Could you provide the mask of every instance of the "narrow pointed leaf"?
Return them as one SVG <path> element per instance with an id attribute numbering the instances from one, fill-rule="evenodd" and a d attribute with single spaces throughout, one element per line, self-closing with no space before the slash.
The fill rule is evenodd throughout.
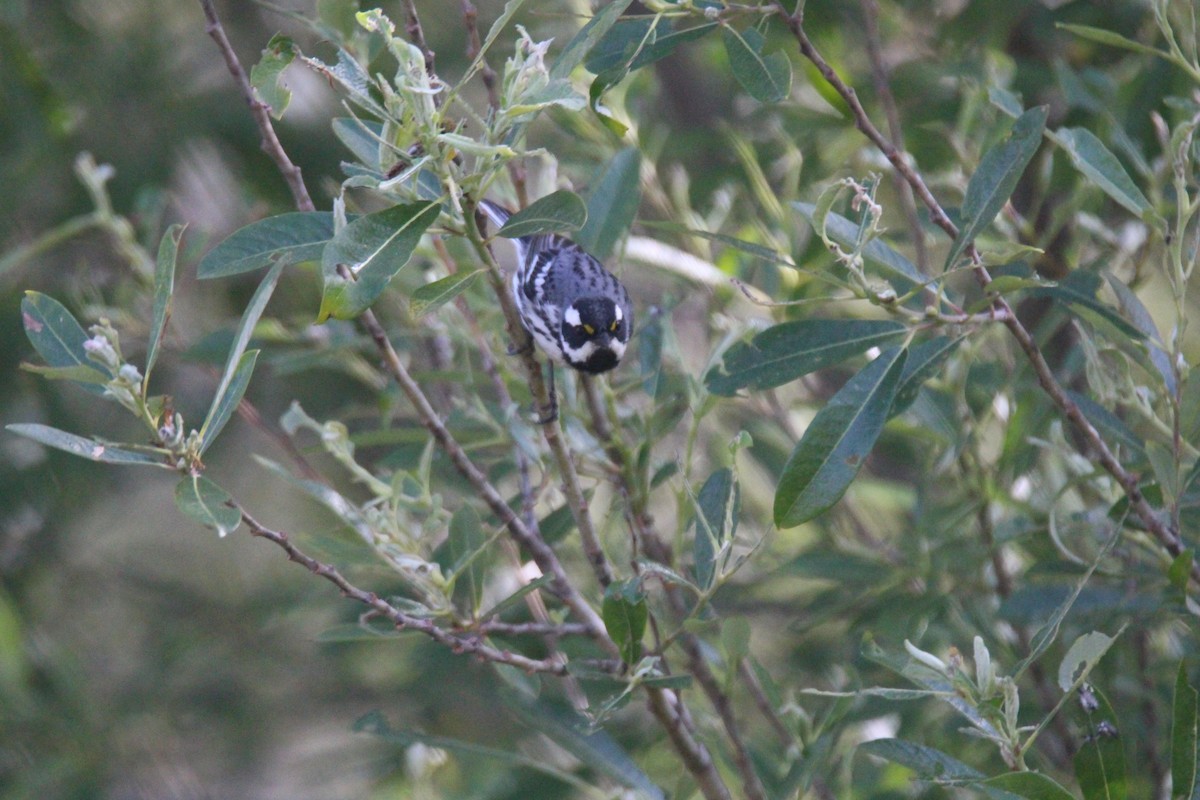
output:
<path id="1" fill-rule="evenodd" d="M 45 425 L 28 423 L 6 425 L 7 430 L 53 448 L 93 461 L 112 464 L 152 466 L 169 469 L 173 468 L 159 456 L 127 449 L 96 439 L 83 437 Z"/>
<path id="2" fill-rule="evenodd" d="M 1077 800 L 1072 793 L 1048 776 L 1035 772 L 1010 772 L 993 777 L 981 782 L 981 786 L 998 789 L 1029 800 Z"/>
<path id="3" fill-rule="evenodd" d="M 1132 180 L 1115 155 L 1090 131 L 1084 128 L 1064 128 L 1056 131 L 1056 140 L 1067 152 L 1076 168 L 1122 207 L 1143 218 L 1153 210 L 1152 205 Z"/>
<path id="4" fill-rule="evenodd" d="M 574 69 L 609 31 L 620 16 L 630 4 L 632 0 L 615 0 L 602 8 L 582 27 L 560 53 L 550 70 L 550 79 L 567 79 Z"/>
<path id="5" fill-rule="evenodd" d="M 331 124 L 335 136 L 354 156 L 360 163 L 373 170 L 380 170 L 380 152 L 382 145 L 383 127 L 382 123 L 366 120 L 359 120 L 352 117 L 340 117 L 334 119 Z"/>
<path id="6" fill-rule="evenodd" d="M 156 362 L 164 333 L 171 314 L 178 249 L 185 227 L 181 225 L 172 225 L 163 237 L 158 252 L 155 278 L 153 312 L 147 347 L 144 386 L 148 383 L 149 376 Z"/>
<path id="7" fill-rule="evenodd" d="M 1194 796 L 1197 780 L 1198 708 L 1198 693 L 1189 683 L 1186 662 L 1181 661 L 1177 674 L 1174 690 L 1171 746 L 1172 797 L 1180 797 L 1189 800 Z"/>
<path id="8" fill-rule="evenodd" d="M 901 254 L 879 239 L 872 239 L 863 249 L 862 255 L 868 264 L 890 278 L 902 278 L 917 284 L 922 283 L 925 279 L 914 264 Z M 826 212 L 824 219 L 825 234 L 832 240 L 844 248 L 852 250 L 858 237 L 858 225 L 845 217 L 832 212 Z M 816 204 L 797 202 L 792 202 L 792 206 L 811 223 L 815 221 L 817 213 Z"/>
<path id="9" fill-rule="evenodd" d="M 921 780 L 966 781 L 982 779 L 984 775 L 973 768 L 942 752 L 933 748 L 900 739 L 878 739 L 859 745 L 858 751 L 899 764 L 912 770 Z"/>
<path id="10" fill-rule="evenodd" d="M 373 93 L 374 83 L 370 76 L 353 55 L 339 47 L 337 64 L 329 65 L 315 58 L 301 57 L 302 62 L 341 87 L 350 101 L 379 119 L 387 119 L 389 115 L 374 97 Z"/>
<path id="11" fill-rule="evenodd" d="M 207 253 L 201 260 L 197 268 L 197 276 L 202 279 L 219 278 L 251 271 L 276 263 L 291 264 L 318 259 L 333 235 L 333 215 L 329 212 L 294 212 L 271 217 L 251 224 L 235 232 Z"/>
<path id="12" fill-rule="evenodd" d="M 763 103 L 775 103 L 785 98 L 790 90 L 792 75 L 791 63 L 786 54 L 780 50 L 765 57 L 762 52 L 765 41 L 761 33 L 752 28 L 739 32 L 728 26 L 723 29 L 723 39 L 734 77 L 751 96 Z"/>
<path id="13" fill-rule="evenodd" d="M 1111 646 L 1116 639 L 1096 630 L 1077 638 L 1072 644 L 1060 665 L 1058 676 L 1059 687 L 1065 692 L 1070 691 L 1076 682 L 1087 675 Z"/>
<path id="14" fill-rule="evenodd" d="M 449 302 L 468 289 L 477 277 L 486 270 L 480 269 L 468 272 L 458 272 L 425 285 L 414 291 L 410 301 L 410 312 L 418 318 L 431 312 Z"/>
<path id="15" fill-rule="evenodd" d="M 102 387 L 106 386 L 111 377 L 101 372 L 95 367 L 84 365 L 57 367 L 46 366 L 23 363 L 21 369 L 41 376 L 51 380 L 68 380 L 80 383 Z"/>
<path id="16" fill-rule="evenodd" d="M 83 344 L 89 337 L 68 310 L 51 296 L 28 290 L 21 303 L 23 325 L 27 338 L 48 366 L 56 368 L 84 368 L 98 372 L 98 365 L 87 358 Z M 81 388 L 94 394 L 103 395 L 104 389 L 90 381 L 80 383 Z"/>
<path id="17" fill-rule="evenodd" d="M 885 353 L 865 367 L 840 390 L 814 418 L 783 469 L 775 495 L 774 518 L 776 525 L 782 528 L 797 526 L 821 514 L 840 499 L 858 473 L 883 428 L 893 404 L 905 361 L 906 349 L 896 348 Z"/>
<path id="18" fill-rule="evenodd" d="M 569 190 L 559 190 L 543 197 L 512 215 L 498 231 L 497 235 L 508 238 L 517 238 L 545 233 L 551 233 L 570 230 L 577 230 L 583 226 L 587 219 L 587 207 L 579 196 Z"/>
<path id="19" fill-rule="evenodd" d="M 259 352 L 258 350 L 252 350 L 242 354 L 231 380 L 212 407 L 201 431 L 200 453 L 203 453 L 213 442 L 227 423 L 241 401 L 249 384 Z"/>
<path id="20" fill-rule="evenodd" d="M 673 29 L 665 19 L 638 18 L 617 21 L 589 52 L 585 64 L 586 69 L 596 75 L 606 73 L 619 72 L 623 75 L 641 68 L 668 56 L 680 45 L 701 38 L 716 28 L 716 23 L 705 23 L 691 28 Z"/>
<path id="21" fill-rule="evenodd" d="M 1165 52 L 1133 40 L 1109 30 L 1084 25 L 1061 23 L 1056 23 L 1056 27 L 1062 29 L 1086 39 L 1110 46 L 1150 55 L 1154 55 L 1164 58 L 1169 58 L 1169 54 Z"/>
<path id="22" fill-rule="evenodd" d="M 721 468 L 712 473 L 701 488 L 696 499 L 698 510 L 695 525 L 693 551 L 696 582 L 702 588 L 707 589 L 712 583 L 715 573 L 715 555 L 725 541 L 732 539 L 736 531 L 739 513 L 740 491 L 733 473 L 729 468 Z"/>
<path id="23" fill-rule="evenodd" d="M 183 515 L 204 526 L 217 531 L 222 538 L 237 528 L 242 519 L 240 511 L 228 504 L 233 500 L 228 493 L 211 481 L 202 476 L 187 475 L 176 485 L 175 496 L 176 507 Z"/>
<path id="24" fill-rule="evenodd" d="M 637 148 L 622 149 L 611 160 L 594 183 L 595 187 L 587 199 L 587 221 L 574 237 L 575 241 L 591 254 L 602 261 L 608 258 L 617 243 L 629 229 L 637 212 L 641 196 L 640 177 L 641 156 Z"/>
<path id="25" fill-rule="evenodd" d="M 943 335 L 910 348 L 896 393 L 896 397 L 889 416 L 895 416 L 904 412 L 916 399 L 921 386 L 936 375 L 941 366 L 964 337 L 952 339 Z"/>
<path id="26" fill-rule="evenodd" d="M 891 343 L 904 335 L 907 329 L 903 324 L 891 321 L 807 319 L 781 323 L 758 334 L 751 341 L 735 344 L 724 354 L 721 364 L 711 369 L 705 377 L 706 386 L 713 394 L 731 396 L 744 387 L 759 390 L 776 387 L 816 370 L 841 363 L 871 348 Z"/>
<path id="27" fill-rule="evenodd" d="M 244 382 L 238 389 L 237 400 L 230 406 L 226 397 L 235 381 L 248 381 L 254 365 L 254 358 L 244 363 L 243 358 L 255 327 L 273 292 L 283 268 L 283 264 L 277 264 L 267 274 L 252 297 L 235 332 L 234 340 L 228 355 L 222 377 L 200 431 L 202 451 L 209 445 L 218 431 L 212 430 L 214 423 L 220 422 L 218 428 L 223 426 L 241 398 L 246 388 Z"/>
<path id="28" fill-rule="evenodd" d="M 1047 117 L 1047 107 L 1037 107 L 1022 114 L 1014 124 L 1009 136 L 985 153 L 968 186 L 962 209 L 962 225 L 944 266 L 947 270 L 953 267 L 965 249 L 982 231 L 988 227 L 1012 194 L 1020 177 L 1039 146 Z"/>
<path id="29" fill-rule="evenodd" d="M 1162 378 L 1169 393 L 1174 396 L 1177 390 L 1176 380 L 1170 357 L 1164 349 L 1158 329 L 1148 311 L 1134 292 L 1112 273 L 1105 273 L 1105 277 L 1109 285 L 1117 296 L 1123 310 L 1139 331 L 1146 336 L 1150 360 Z"/>
<path id="30" fill-rule="evenodd" d="M 628 664 L 636 663 L 640 655 L 642 638 L 644 634 L 648 616 L 648 610 L 645 597 L 641 592 L 636 581 L 611 583 L 604 595 L 601 615 L 607 631 L 619 649 L 623 660 Z"/>
<path id="31" fill-rule="evenodd" d="M 318 318 L 321 322 L 331 316 L 340 319 L 351 319 L 362 313 L 380 296 L 391 280 L 409 260 L 425 231 L 440 215 L 440 204 L 433 202 L 419 202 L 395 207 L 358 218 L 351 222 L 330 241 L 322 257 L 324 293 Z M 350 271 L 351 278 L 344 277 L 338 269 L 343 266 Z"/>

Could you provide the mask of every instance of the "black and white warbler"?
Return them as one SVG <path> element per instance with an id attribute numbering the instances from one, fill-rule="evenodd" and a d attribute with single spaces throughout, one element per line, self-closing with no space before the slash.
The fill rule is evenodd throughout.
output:
<path id="1" fill-rule="evenodd" d="M 633 331 L 632 305 L 626 289 L 600 262 L 575 243 L 559 235 L 543 234 L 513 239 L 517 249 L 518 265 L 512 277 L 512 293 L 523 324 L 539 347 L 552 359 L 585 373 L 598 374 L 615 368 L 623 356 Z M 503 226 L 512 213 L 498 204 L 483 199 L 479 206 L 496 226 Z"/>

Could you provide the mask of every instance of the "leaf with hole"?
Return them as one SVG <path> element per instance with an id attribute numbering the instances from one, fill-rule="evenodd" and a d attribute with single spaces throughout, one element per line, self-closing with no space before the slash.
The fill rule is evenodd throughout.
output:
<path id="1" fill-rule="evenodd" d="M 784 467 L 777 486 L 774 504 L 774 522 L 780 528 L 794 527 L 816 517 L 838 502 L 858 473 L 883 429 L 894 401 L 906 357 L 905 348 L 895 348 L 886 352 L 865 367 L 837 392 L 815 416 Z"/>
<path id="2" fill-rule="evenodd" d="M 277 120 L 282 118 L 291 100 L 292 94 L 282 80 L 283 72 L 296 59 L 297 51 L 292 40 L 284 35 L 276 33 L 269 41 L 259 62 L 251 67 L 250 82 L 259 98 L 269 106 L 271 116 Z"/>

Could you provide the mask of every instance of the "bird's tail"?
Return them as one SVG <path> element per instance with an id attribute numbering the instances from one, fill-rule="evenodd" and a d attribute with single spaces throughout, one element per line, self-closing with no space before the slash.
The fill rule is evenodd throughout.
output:
<path id="1" fill-rule="evenodd" d="M 484 199 L 479 201 L 479 207 L 497 228 L 501 227 L 512 216 L 512 212 L 505 208 L 489 200 Z"/>

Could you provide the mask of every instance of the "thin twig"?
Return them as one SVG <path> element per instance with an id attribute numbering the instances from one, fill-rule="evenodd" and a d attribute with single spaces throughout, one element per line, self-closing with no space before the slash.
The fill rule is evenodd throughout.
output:
<path id="1" fill-rule="evenodd" d="M 344 596 L 367 606 L 376 614 L 389 620 L 399 630 L 410 630 L 422 633 L 456 653 L 474 655 L 482 660 L 512 666 L 529 673 L 566 674 L 566 666 L 557 659 L 538 660 L 487 645 L 481 636 L 456 634 L 445 630 L 429 619 L 406 614 L 372 592 L 367 592 L 353 585 L 332 566 L 312 558 L 297 548 L 286 533 L 267 528 L 235 504 L 253 535 L 275 543 L 285 551 L 289 559 L 337 586 Z"/>
<path id="2" fill-rule="evenodd" d="M 597 642 L 614 654 L 619 653 L 598 615 L 576 590 L 554 552 L 540 536 L 535 536 L 512 510 L 480 469 L 471 460 L 446 427 L 424 393 L 403 364 L 373 312 L 368 309 L 358 318 L 384 359 L 385 368 L 414 407 L 423 425 L 427 429 L 458 471 L 475 489 L 488 508 L 497 516 L 517 541 L 528 551 L 544 574 L 552 575 L 550 590 L 588 626 Z"/>
<path id="3" fill-rule="evenodd" d="M 991 303 L 1031 365 L 1042 389 L 1063 414 L 1078 430 L 1101 465 L 1117 482 L 1126 494 L 1131 508 L 1143 525 L 1172 557 L 1177 557 L 1185 551 L 1178 532 L 1158 515 L 1142 493 L 1138 476 L 1125 469 L 1099 433 L 1061 386 L 1033 337 L 1016 316 L 1005 299 L 997 294 Z M 850 107 L 856 126 L 888 159 L 909 184 L 930 213 L 934 223 L 952 238 L 957 238 L 958 228 L 932 194 L 922 178 L 909 163 L 907 156 L 899 151 L 873 124 L 860 103 L 853 88 L 846 84 L 816 49 L 804 30 L 802 4 L 794 14 L 789 14 L 780 0 L 776 0 L 776 9 L 785 18 L 802 54 L 807 57 Z M 965 251 L 978 281 L 984 287 L 992 280 L 973 243 Z M 1193 559 L 1190 571 L 1191 578 L 1200 583 L 1200 565 Z"/>
<path id="4" fill-rule="evenodd" d="M 888 71 L 883 58 L 878 22 L 879 8 L 876 0 L 862 0 L 866 49 L 871 65 L 874 84 L 887 121 L 891 140 L 895 147 L 902 151 L 905 147 L 902 127 L 894 95 L 891 90 Z M 928 259 L 924 234 L 918 214 L 912 189 L 899 172 L 892 172 L 903 212 L 910 230 L 917 264 L 922 274 L 928 274 Z"/>
<path id="5" fill-rule="evenodd" d="M 426 72 L 431 78 L 435 76 L 435 53 L 427 44 L 417 11 L 414 0 L 403 0 L 406 17 L 406 32 L 413 44 L 421 50 L 423 56 Z"/>
<path id="6" fill-rule="evenodd" d="M 207 20 L 206 31 L 216 42 L 232 75 L 248 105 L 262 137 L 261 147 L 273 161 L 289 187 L 298 211 L 315 211 L 315 206 L 303 181 L 301 169 L 292 162 L 276 136 L 269 114 L 269 106 L 257 98 L 248 77 L 232 47 L 216 12 L 213 0 L 199 0 Z"/>

